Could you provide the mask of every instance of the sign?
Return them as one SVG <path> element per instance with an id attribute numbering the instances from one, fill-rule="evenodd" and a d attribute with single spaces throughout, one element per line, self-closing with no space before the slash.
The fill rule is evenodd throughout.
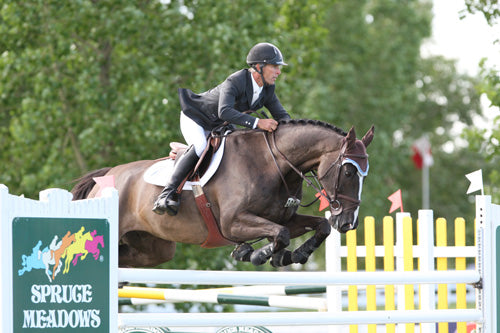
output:
<path id="1" fill-rule="evenodd" d="M 12 259 L 13 301 L 14 315 L 13 322 L 14 332 L 109 332 L 110 322 L 110 299 L 109 295 L 110 285 L 110 252 L 109 245 L 110 229 L 108 219 L 64 218 L 15 217 L 12 221 Z"/>

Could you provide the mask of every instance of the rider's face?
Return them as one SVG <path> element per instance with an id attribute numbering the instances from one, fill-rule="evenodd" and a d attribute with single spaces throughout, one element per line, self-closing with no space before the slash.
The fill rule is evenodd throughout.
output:
<path id="1" fill-rule="evenodd" d="M 277 78 L 281 73 L 281 66 L 279 65 L 267 64 L 269 65 L 264 66 L 262 70 L 265 83 L 266 83 L 270 85 L 274 85 Z"/>

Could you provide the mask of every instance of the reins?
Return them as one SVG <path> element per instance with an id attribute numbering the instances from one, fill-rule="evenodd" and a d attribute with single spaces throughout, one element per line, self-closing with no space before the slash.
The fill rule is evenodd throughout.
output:
<path id="1" fill-rule="evenodd" d="M 317 186 L 310 180 L 297 168 L 293 165 L 285 155 L 281 152 L 277 146 L 275 138 L 275 132 L 272 132 L 271 139 L 273 146 L 276 151 L 285 162 L 306 182 L 308 186 L 310 186 L 318 193 L 325 198 L 330 202 L 329 197 L 325 195 L 322 191 L 322 189 Z M 272 157 L 276 167 L 288 194 L 289 198 L 285 207 L 290 207 L 289 203 L 293 200 L 296 202 L 295 207 L 300 203 L 300 200 L 294 196 L 291 195 L 283 174 L 277 162 L 273 152 L 270 145 L 269 140 L 265 132 L 263 132 L 264 138 L 270 153 Z M 316 175 L 312 176 L 317 179 Z M 314 200 L 310 205 L 317 200 Z"/>
<path id="2" fill-rule="evenodd" d="M 340 177 L 340 169 L 345 158 L 363 159 L 367 158 L 367 155 L 345 153 L 347 145 L 343 144 L 342 151 L 334 162 L 330 165 L 322 176 L 317 175 L 313 173 L 313 178 L 317 181 L 320 186 L 317 186 L 310 180 L 281 152 L 277 146 L 274 131 L 270 135 L 273 148 L 295 173 L 318 193 L 317 199 L 310 203 L 309 206 L 322 196 L 329 202 L 333 215 L 339 215 L 344 209 L 339 199 L 345 200 L 353 203 L 347 209 L 359 206 L 360 200 L 338 193 L 338 188 Z M 264 138 L 277 170 L 288 194 L 289 198 L 284 207 L 296 206 L 300 204 L 300 200 L 291 194 L 282 172 L 279 166 L 268 139 L 267 133 L 263 132 Z M 327 194 L 320 182 L 336 165 L 337 169 L 337 178 L 334 191 L 332 198 Z"/>

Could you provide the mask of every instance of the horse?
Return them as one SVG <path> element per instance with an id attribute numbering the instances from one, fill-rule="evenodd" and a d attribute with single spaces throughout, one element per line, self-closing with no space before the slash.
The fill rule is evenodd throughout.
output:
<path id="1" fill-rule="evenodd" d="M 368 156 L 365 149 L 373 139 L 374 131 L 373 125 L 361 140 L 357 139 L 353 126 L 347 133 L 331 124 L 314 120 L 280 120 L 276 130 L 272 133 L 254 129 L 239 129 L 225 135 L 224 155 L 216 172 L 203 188 L 213 215 L 224 238 L 237 245 L 231 254 L 234 259 L 260 265 L 270 261 L 271 266 L 278 267 L 297 263 L 304 264 L 315 249 L 317 249 L 330 233 L 332 227 L 342 234 L 357 227 L 362 184 L 368 170 Z M 162 187 L 146 183 L 143 179 L 143 174 L 156 160 L 141 160 L 93 171 L 81 177 L 72 190 L 73 200 L 95 197 L 99 189 L 93 178 L 113 175 L 119 196 L 119 267 L 153 267 L 171 260 L 174 256 L 177 242 L 202 245 L 207 238 L 208 229 L 190 191 L 183 190 L 178 214 L 174 216 L 154 214 L 151 209 Z M 304 175 L 312 170 L 317 175 L 318 185 L 316 189 L 328 203 L 331 214 L 329 218 L 299 214 L 297 202 L 301 201 L 303 182 L 313 183 Z M 300 236 L 310 231 L 315 231 L 313 235 L 294 251 L 287 249 L 291 239 Z M 267 239 L 270 243 L 254 250 L 250 242 L 260 239 Z"/>
<path id="2" fill-rule="evenodd" d="M 89 233 L 92 238 L 92 240 L 87 240 L 85 244 L 85 248 L 88 252 L 92 254 L 95 260 L 98 260 L 100 255 L 100 251 L 99 246 L 104 249 L 104 240 L 103 235 L 100 235 L 96 236 L 97 232 L 96 229 Z M 72 262 L 73 266 L 76 266 L 77 263 L 79 258 L 84 254 L 82 253 L 76 253 Z"/>
<path id="3" fill-rule="evenodd" d="M 70 268 L 70 264 L 76 254 L 82 254 L 79 260 L 84 260 L 88 253 L 88 251 L 85 246 L 88 241 L 92 241 L 93 239 L 92 235 L 88 232 L 84 233 L 85 229 L 82 225 L 79 231 L 75 233 L 75 239 L 65 250 L 61 258 L 65 258 L 65 263 L 64 267 L 63 274 L 67 274 Z"/>
<path id="4" fill-rule="evenodd" d="M 53 282 L 53 280 L 51 276 L 52 275 L 52 271 L 50 269 L 51 265 L 54 266 L 55 264 L 55 258 L 54 254 L 57 249 L 59 249 L 62 244 L 62 240 L 58 241 L 58 237 L 59 236 L 55 235 L 52 240 L 48 248 L 46 248 L 38 253 L 39 258 L 41 258 L 45 266 L 45 273 L 47 276 L 49 280 L 49 282 Z"/>
<path id="5" fill-rule="evenodd" d="M 61 245 L 53 252 L 54 259 L 54 263 L 52 275 L 52 280 L 54 280 L 55 276 L 58 274 L 61 269 L 60 262 L 61 258 L 65 252 L 66 248 L 70 246 L 75 240 L 75 234 L 73 234 L 69 231 L 67 231 L 67 232 L 63 237 L 61 241 Z"/>

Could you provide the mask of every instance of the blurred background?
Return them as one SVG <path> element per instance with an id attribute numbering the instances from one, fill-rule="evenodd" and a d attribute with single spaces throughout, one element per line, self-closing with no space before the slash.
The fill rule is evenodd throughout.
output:
<path id="1" fill-rule="evenodd" d="M 413 161 L 415 141 L 423 137 L 430 143 L 433 163 L 429 167 L 429 205 L 435 216 L 450 219 L 463 217 L 472 224 L 475 212 L 473 195 L 465 195 L 469 184 L 464 175 L 478 169 L 483 169 L 485 192 L 497 203 L 500 198 L 499 148 L 500 130 L 498 107 L 500 103 L 500 48 L 498 43 L 500 11 L 496 0 L 427 1 L 423 0 L 239 0 L 178 0 L 124 1 L 120 0 L 22 1 L 3 0 L 0 5 L 0 182 L 8 186 L 10 193 L 37 199 L 39 191 L 52 187 L 71 189 L 73 180 L 91 170 L 142 159 L 155 159 L 169 154 L 169 141 L 181 141 L 177 88 L 183 87 L 202 92 L 220 83 L 231 73 L 245 67 L 246 54 L 255 43 L 266 41 L 279 46 L 288 64 L 277 81 L 277 95 L 292 117 L 322 120 L 347 130 L 354 125 L 360 137 L 374 124 L 376 128 L 375 137 L 369 148 L 370 172 L 363 189 L 361 216 L 374 216 L 380 223 L 391 207 L 387 197 L 398 189 L 402 190 L 405 211 L 415 216 L 422 207 L 422 172 Z M 179 245 L 175 259 L 162 267 L 200 269 L 273 269 L 232 262 L 229 248 L 202 250 L 197 246 Z M 306 188 L 304 202 L 313 201 L 314 193 Z M 320 214 L 317 204 L 301 212 Z M 322 268 L 314 260 L 306 269 Z M 209 255 L 211 260 L 198 260 Z"/>

